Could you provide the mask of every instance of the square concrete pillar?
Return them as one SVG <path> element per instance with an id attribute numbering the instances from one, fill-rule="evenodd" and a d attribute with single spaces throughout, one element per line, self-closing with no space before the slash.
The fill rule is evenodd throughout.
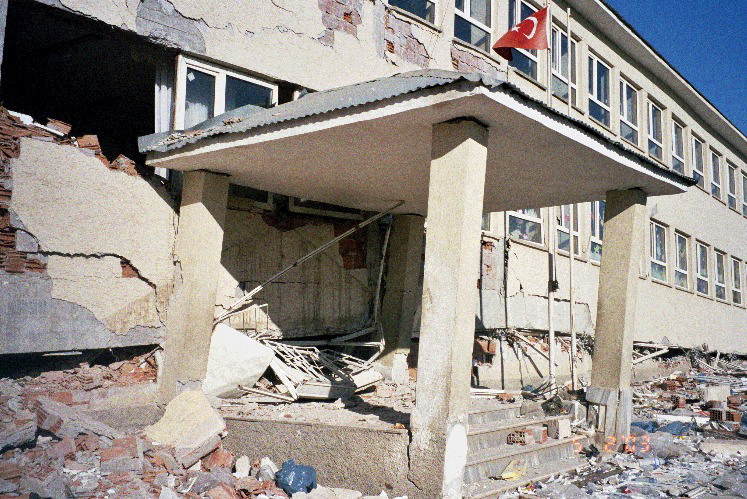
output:
<path id="1" fill-rule="evenodd" d="M 422 296 L 420 281 L 423 261 L 422 256 L 424 232 L 424 217 L 417 215 L 395 215 L 389 243 L 386 283 L 381 312 L 381 319 L 385 341 L 385 349 L 379 361 L 386 368 L 391 370 L 392 379 L 397 383 L 406 384 L 409 376 L 408 372 L 407 357 L 410 352 L 411 337 Z"/>
<path id="2" fill-rule="evenodd" d="M 164 362 L 159 382 L 161 401 L 166 402 L 185 389 L 198 388 L 205 376 L 214 319 L 218 276 L 220 266 L 229 177 L 203 171 L 191 171 L 184 174 L 178 232 L 175 245 L 175 256 L 180 268 L 181 278 L 175 285 L 175 291 L 170 302 L 166 324 L 166 338 L 164 346 Z"/>
<path id="3" fill-rule="evenodd" d="M 474 338 L 480 251 L 481 227 L 487 151 L 488 129 L 474 121 L 465 120 L 434 125 L 433 130 L 428 206 L 416 401 L 411 420 L 412 438 L 410 449 L 410 480 L 423 491 L 422 497 L 462 497 L 463 474 L 467 456 L 467 424 L 470 396 L 471 363 Z"/>
<path id="4" fill-rule="evenodd" d="M 587 400 L 598 405 L 597 429 L 599 442 L 614 436 L 618 444 L 622 443 L 621 436 L 629 433 L 632 410 L 632 395 L 630 385 L 632 370 L 632 357 L 639 272 L 639 266 L 645 250 L 646 210 L 647 195 L 641 190 L 634 189 L 623 191 L 611 191 L 606 194 L 603 253 L 601 261 L 596 328 L 594 343 L 591 384 L 587 392 Z"/>

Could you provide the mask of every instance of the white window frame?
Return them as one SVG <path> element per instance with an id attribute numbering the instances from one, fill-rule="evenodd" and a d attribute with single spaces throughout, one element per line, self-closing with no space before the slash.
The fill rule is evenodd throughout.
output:
<path id="1" fill-rule="evenodd" d="M 579 203 L 574 205 L 562 205 L 557 207 L 559 212 L 559 221 L 557 228 L 558 232 L 562 232 L 569 235 L 569 251 L 573 246 L 574 255 L 580 255 L 581 250 L 580 245 L 581 241 L 580 232 L 580 207 Z M 565 214 L 571 206 L 575 206 L 574 221 L 576 227 L 575 231 L 565 225 Z M 564 254 L 571 253 L 560 248 L 560 237 L 556 237 L 556 244 L 558 251 Z M 575 245 L 573 239 L 576 238 L 577 242 Z"/>
<path id="2" fill-rule="evenodd" d="M 709 297 L 710 295 L 710 276 L 709 272 L 710 260 L 710 247 L 706 244 L 696 240 L 696 250 L 695 254 L 696 262 L 696 273 L 695 290 L 698 295 Z M 707 293 L 702 293 L 698 288 L 698 281 L 702 281 L 701 280 L 705 282 L 707 287 Z M 705 267 L 703 268 L 701 264 L 701 258 L 700 260 L 701 251 L 703 251 L 706 257 Z"/>
<path id="3" fill-rule="evenodd" d="M 508 212 L 508 218 L 506 228 L 507 233 L 514 240 L 536 245 L 544 245 L 545 237 L 545 228 L 542 217 L 542 208 L 536 208 L 540 217 L 535 217 L 522 212 L 521 210 L 512 210 Z M 540 243 L 527 239 L 517 238 L 510 235 L 509 229 L 510 227 L 510 217 L 512 217 L 539 224 L 540 228 Z M 527 208 L 530 209 L 536 209 L 534 208 Z"/>
<path id="4" fill-rule="evenodd" d="M 574 95 L 577 95 L 577 78 L 573 78 L 576 62 L 573 52 L 576 48 L 576 43 L 572 38 L 568 40 L 568 31 L 562 29 L 556 25 L 552 25 L 551 36 L 552 76 L 556 77 L 568 87 L 568 98 L 572 105 L 576 105 Z M 562 37 L 566 39 L 568 47 L 568 75 L 562 75 Z M 562 97 L 554 93 L 553 88 L 553 95 L 561 99 Z"/>
<path id="5" fill-rule="evenodd" d="M 693 176 L 698 175 L 702 180 L 702 186 L 701 184 L 701 180 L 699 180 L 697 186 L 706 191 L 706 181 L 705 168 L 706 160 L 705 155 L 707 151 L 706 146 L 704 141 L 693 135 L 692 138 L 692 162 Z M 700 145 L 701 154 L 697 154 L 697 149 L 696 144 Z M 698 165 L 700 162 L 700 169 L 698 169 Z"/>
<path id="6" fill-rule="evenodd" d="M 403 11 L 410 15 L 414 16 L 416 18 L 424 21 L 433 25 L 438 25 L 438 6 L 436 0 L 425 0 L 425 3 L 430 4 L 433 14 L 433 19 L 428 19 L 427 17 L 423 17 L 416 13 L 411 11 L 404 7 L 391 2 L 391 0 L 386 0 L 386 4 L 390 7 Z"/>
<path id="7" fill-rule="evenodd" d="M 600 262 L 594 256 L 595 254 L 592 250 L 593 244 L 597 244 L 603 248 L 603 235 L 600 237 L 604 223 L 600 208 L 602 203 L 606 201 L 594 201 L 590 203 L 590 236 L 589 257 L 591 261 Z"/>
<path id="8" fill-rule="evenodd" d="M 665 280 L 659 279 L 654 277 L 653 270 L 651 272 L 651 280 L 658 282 L 668 283 L 668 265 L 667 261 L 668 251 L 667 245 L 668 231 L 668 227 L 651 219 L 650 222 L 650 256 L 652 268 L 654 264 L 664 267 Z M 663 254 L 664 260 L 659 260 L 655 257 L 656 253 L 655 243 L 656 239 L 654 236 L 655 232 L 655 227 L 661 228 L 664 232 L 663 245 L 664 243 Z"/>
<path id="9" fill-rule="evenodd" d="M 483 24 L 483 23 L 471 17 L 470 13 L 471 11 L 471 0 L 463 0 L 464 4 L 464 11 L 460 11 L 455 5 L 455 15 L 463 19 L 469 23 L 488 33 L 488 50 L 492 47 L 493 39 L 493 31 L 491 26 Z M 492 24 L 493 12 L 493 4 L 492 0 L 485 0 L 490 8 L 489 16 Z M 470 44 L 472 47 L 472 44 L 460 39 L 462 42 Z M 479 49 L 484 50 L 480 47 L 474 46 Z"/>
<path id="10" fill-rule="evenodd" d="M 709 149 L 710 157 L 711 187 L 711 192 L 712 196 L 720 200 L 723 200 L 722 178 L 721 159 L 721 155 L 713 149 Z"/>
<path id="11" fill-rule="evenodd" d="M 271 89 L 272 93 L 272 106 L 277 105 L 278 93 L 278 86 L 263 80 L 194 58 L 179 54 L 177 58 L 175 123 L 175 129 L 184 129 L 184 123 L 186 107 L 186 84 L 187 72 L 189 68 L 209 74 L 215 77 L 214 102 L 214 115 L 207 119 L 225 113 L 225 100 L 226 78 L 229 76 Z"/>
<path id="12" fill-rule="evenodd" d="M 600 123 L 605 126 L 611 126 L 612 120 L 611 122 L 612 115 L 611 111 L 612 99 L 612 68 L 593 53 L 589 51 L 588 56 L 589 64 L 593 67 L 592 72 L 593 72 L 588 95 L 588 99 L 606 110 L 610 118 L 610 124 Z M 597 83 L 598 81 L 598 65 L 600 64 L 608 70 L 608 85 L 607 94 L 609 97 L 609 104 L 605 104 L 599 100 L 597 97 L 599 90 Z M 595 118 L 591 117 L 596 121 L 600 121 Z"/>
<path id="13" fill-rule="evenodd" d="M 648 120 L 647 119 L 648 127 L 648 140 L 660 148 L 661 152 L 661 156 L 658 157 L 651 153 L 651 147 L 647 143 L 647 149 L 650 156 L 660 161 L 663 161 L 664 153 L 664 144 L 663 146 L 664 138 L 664 109 L 650 99 L 649 99 L 647 104 Z M 661 141 L 657 140 L 654 135 L 653 108 L 656 108 L 659 112 L 660 119 Z"/>
<path id="14" fill-rule="evenodd" d="M 682 171 L 679 173 L 686 174 L 687 169 L 685 157 L 685 146 L 686 142 L 685 135 L 685 127 L 680 123 L 676 120 L 672 119 L 672 145 L 671 152 L 673 160 L 672 163 L 672 167 L 674 170 L 674 160 L 678 160 L 682 165 Z M 682 147 L 682 156 L 678 155 L 677 150 L 676 135 L 675 131 L 678 127 L 681 131 Z"/>
<path id="15" fill-rule="evenodd" d="M 742 193 L 742 214 L 747 217 L 747 172 L 741 171 Z"/>
<path id="16" fill-rule="evenodd" d="M 640 122 L 639 92 L 637 88 L 624 78 L 620 78 L 620 83 L 619 85 L 620 93 L 619 97 L 620 101 L 620 121 L 626 124 L 636 132 L 636 142 L 630 142 L 622 136 L 622 132 L 620 133 L 620 137 L 627 142 L 629 142 L 637 146 L 640 140 L 640 132 L 638 123 Z M 631 89 L 635 95 L 635 102 L 636 116 L 631 117 L 627 115 L 625 93 L 626 87 Z"/>
<path id="17" fill-rule="evenodd" d="M 690 245 L 690 238 L 681 232 L 675 231 L 674 233 L 675 237 L 674 252 L 675 250 L 674 265 L 675 274 L 673 280 L 673 284 L 678 288 L 688 290 L 690 289 L 689 261 L 690 255 L 689 247 Z M 681 242 L 684 242 L 685 250 L 684 264 L 685 268 L 681 267 L 679 258 L 680 252 L 679 250 Z M 685 278 L 686 283 L 684 287 L 678 284 L 677 274 L 683 274 Z"/>
<path id="18" fill-rule="evenodd" d="M 539 10 L 535 6 L 528 2 L 523 0 L 515 0 L 515 11 L 513 14 L 517 24 L 521 22 L 521 5 L 523 4 L 530 8 L 535 13 Z M 537 71 L 537 78 L 538 80 L 540 75 L 539 54 L 533 54 L 529 51 L 521 48 L 512 49 L 518 51 L 527 57 L 535 63 Z M 514 26 L 508 25 L 508 30 L 512 29 Z M 530 74 L 525 76 L 532 78 Z M 510 21 L 510 14 L 509 17 L 509 25 Z"/>
<path id="19" fill-rule="evenodd" d="M 738 209 L 738 192 L 739 188 L 738 181 L 738 172 L 737 167 L 726 161 L 727 169 L 727 204 L 730 209 L 737 211 Z"/>
<path id="20" fill-rule="evenodd" d="M 732 292 L 732 303 L 742 306 L 744 299 L 742 290 L 743 286 L 742 285 L 743 263 L 738 259 L 732 255 L 731 260 L 731 280 L 732 284 L 731 288 Z"/>
<path id="21" fill-rule="evenodd" d="M 727 275 L 728 270 L 726 253 L 722 251 L 714 249 L 714 297 L 719 301 L 728 301 L 728 289 L 727 285 L 728 279 Z M 721 261 L 723 268 L 723 281 L 719 281 L 719 261 Z M 718 297 L 719 289 L 723 289 L 723 298 Z"/>

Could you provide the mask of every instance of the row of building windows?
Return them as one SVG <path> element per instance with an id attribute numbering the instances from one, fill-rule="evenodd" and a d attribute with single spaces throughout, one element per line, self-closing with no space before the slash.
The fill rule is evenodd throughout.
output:
<path id="1" fill-rule="evenodd" d="M 743 291 L 747 285 L 744 280 L 747 273 L 744 261 L 737 257 L 728 255 L 724 252 L 706 243 L 677 230 L 671 231 L 665 224 L 650 220 L 650 275 L 652 280 L 667 284 L 671 284 L 678 288 L 689 291 L 695 291 L 698 295 L 714 298 L 719 301 L 732 303 L 741 306 L 745 305 Z M 670 240 L 674 251 L 670 252 Z"/>

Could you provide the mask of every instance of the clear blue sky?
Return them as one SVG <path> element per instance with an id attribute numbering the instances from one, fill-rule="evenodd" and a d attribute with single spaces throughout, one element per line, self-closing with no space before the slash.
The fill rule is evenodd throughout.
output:
<path id="1" fill-rule="evenodd" d="M 605 0 L 615 9 L 677 70 L 743 132 L 747 135 L 747 0 Z"/>

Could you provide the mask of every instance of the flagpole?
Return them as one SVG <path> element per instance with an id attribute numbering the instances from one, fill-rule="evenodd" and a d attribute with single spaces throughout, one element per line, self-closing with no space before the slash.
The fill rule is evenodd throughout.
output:
<path id="1" fill-rule="evenodd" d="M 547 105 L 552 107 L 552 37 L 552 8 L 550 0 L 546 0 L 547 11 L 546 34 L 548 43 L 547 58 Z"/>
<path id="2" fill-rule="evenodd" d="M 548 243 L 550 252 L 548 270 L 549 270 L 548 285 L 548 332 L 549 350 L 548 354 L 549 366 L 549 377 L 550 387 L 553 393 L 556 391 L 556 368 L 555 363 L 556 355 L 554 313 L 555 289 L 554 290 L 556 257 L 555 246 L 555 225 L 553 221 L 555 217 L 555 211 L 554 207 L 548 207 L 548 227 L 549 225 Z M 552 32 L 552 16 L 550 0 L 546 0 L 547 11 L 546 34 L 548 43 L 547 58 L 547 105 L 552 108 L 552 67 L 551 54 L 552 40 L 551 36 Z"/>
<path id="3" fill-rule="evenodd" d="M 575 204 L 571 206 L 570 215 L 570 231 L 569 278 L 569 326 L 571 338 L 571 355 L 570 360 L 572 389 L 577 391 L 578 387 L 577 364 L 576 360 L 577 340 L 575 329 L 575 309 L 574 276 L 574 269 L 575 257 L 573 241 L 573 229 L 575 224 L 579 224 L 579 238 L 580 236 L 580 220 L 576 220 L 575 208 Z M 569 6 L 567 10 L 567 29 L 568 51 L 568 114 L 570 117 L 572 111 L 571 66 L 572 49 L 571 36 L 571 10 Z"/>

